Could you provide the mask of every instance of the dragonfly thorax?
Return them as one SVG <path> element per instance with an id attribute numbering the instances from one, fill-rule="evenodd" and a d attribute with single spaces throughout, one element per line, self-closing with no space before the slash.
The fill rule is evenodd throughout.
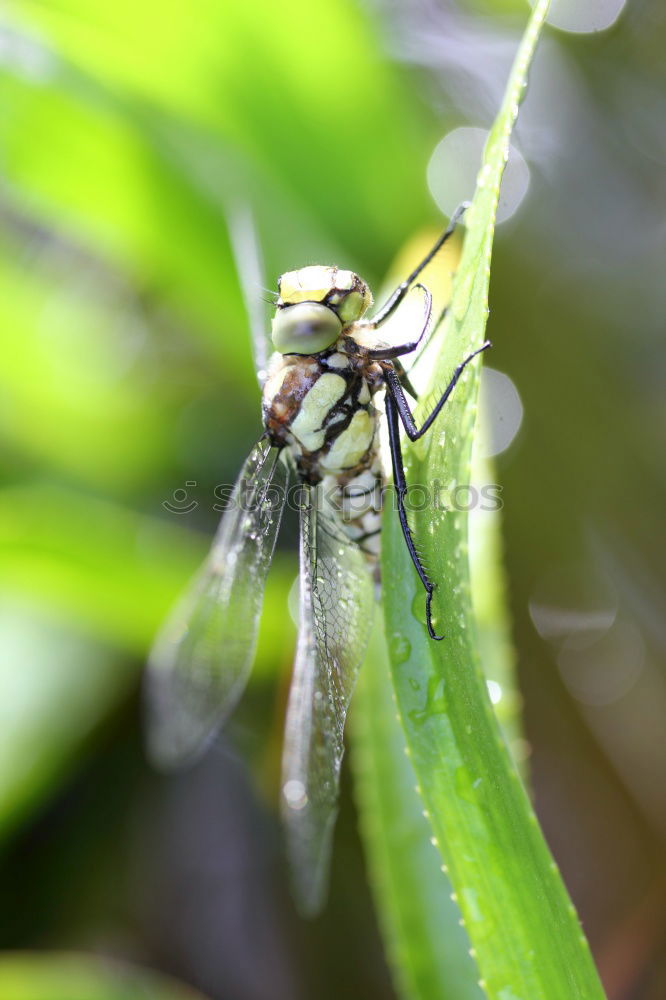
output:
<path id="1" fill-rule="evenodd" d="M 264 423 L 271 443 L 288 451 L 302 481 L 313 485 L 322 484 L 333 514 L 346 532 L 370 558 L 377 556 L 379 542 L 379 516 L 384 478 L 379 451 L 378 414 L 372 399 L 383 386 L 382 368 L 358 354 L 347 354 L 344 349 L 346 338 L 342 337 L 331 349 L 312 357 L 273 354 L 263 396 Z"/>
<path id="2" fill-rule="evenodd" d="M 371 399 L 383 384 L 381 368 L 356 355 L 349 355 L 343 351 L 344 337 L 328 350 L 308 357 L 295 354 L 273 355 L 263 395 L 264 424 L 273 443 L 279 446 L 287 446 L 294 456 L 301 476 L 308 481 L 317 483 L 328 473 L 341 474 L 366 469 L 372 465 L 377 444 L 377 413 Z"/>

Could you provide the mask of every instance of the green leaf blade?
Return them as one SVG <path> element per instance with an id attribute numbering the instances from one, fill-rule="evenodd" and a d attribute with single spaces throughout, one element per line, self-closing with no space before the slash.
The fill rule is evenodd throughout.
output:
<path id="1" fill-rule="evenodd" d="M 447 637 L 440 644 L 429 640 L 425 627 L 425 596 L 409 560 L 394 511 L 385 518 L 383 573 L 387 633 L 396 699 L 420 792 L 462 913 L 487 996 L 499 1000 L 587 1000 L 604 996 L 581 928 L 502 737 L 490 702 L 479 658 L 470 590 L 467 513 L 432 509 L 414 523 L 417 539 L 437 588 L 433 603 L 435 629 Z M 489 266 L 500 182 L 527 71 L 549 4 L 536 3 L 512 70 L 502 107 L 487 142 L 475 197 L 466 219 L 467 235 L 456 280 L 446 337 L 430 383 L 433 392 L 444 387 L 456 365 L 483 342 L 488 309 Z M 407 478 L 411 483 L 469 484 L 478 387 L 477 361 L 468 368 L 423 446 L 408 449 Z"/>
<path id="2" fill-rule="evenodd" d="M 477 968 L 469 954 L 470 942 L 460 923 L 460 910 L 450 896 L 452 887 L 441 869 L 441 859 L 431 841 L 431 831 L 423 812 L 423 805 L 415 789 L 416 779 L 408 757 L 392 694 L 386 647 L 379 622 L 373 635 L 355 696 L 352 720 L 352 761 L 362 834 L 370 871 L 370 878 L 390 964 L 399 994 L 410 1000 L 440 1000 L 443 996 L 463 1000 L 482 1000 Z"/>

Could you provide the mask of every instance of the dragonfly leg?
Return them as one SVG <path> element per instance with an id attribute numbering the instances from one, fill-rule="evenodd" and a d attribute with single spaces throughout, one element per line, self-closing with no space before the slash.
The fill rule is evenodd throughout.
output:
<path id="1" fill-rule="evenodd" d="M 443 308 L 433 326 L 428 330 L 431 313 L 431 296 L 430 303 L 426 313 L 426 318 L 419 335 L 416 339 L 402 344 L 384 348 L 370 349 L 366 355 L 373 360 L 390 360 L 395 362 L 397 358 L 415 351 L 420 346 L 425 348 L 439 328 L 448 313 L 448 305 Z M 425 288 L 420 284 L 414 287 Z M 398 367 L 394 364 L 397 372 Z"/>
<path id="2" fill-rule="evenodd" d="M 469 206 L 469 202 L 463 202 L 455 211 L 451 217 L 450 223 L 444 232 L 437 240 L 431 249 L 408 277 L 395 290 L 384 304 L 368 322 L 369 326 L 378 327 L 390 317 L 403 300 L 405 296 L 418 277 L 452 235 L 459 221 Z"/>
<path id="3" fill-rule="evenodd" d="M 411 441 L 416 441 L 426 433 L 449 398 L 466 366 L 479 354 L 491 346 L 491 341 L 486 341 L 483 345 L 466 358 L 457 366 L 447 387 L 433 409 L 420 428 L 417 427 L 397 373 L 388 366 L 385 375 L 387 386 L 387 403 L 390 396 L 407 434 Z"/>
<path id="4" fill-rule="evenodd" d="M 435 585 L 430 579 L 417 551 L 408 521 L 404 502 L 407 486 L 401 448 L 398 409 L 394 396 L 389 392 L 386 397 L 386 408 L 394 482 L 397 493 L 399 517 L 403 534 L 410 556 L 426 592 L 426 623 L 429 635 L 433 639 L 439 641 L 445 637 L 436 634 L 432 625 L 431 610 L 431 603 Z"/>
<path id="5" fill-rule="evenodd" d="M 411 395 L 414 400 L 418 400 L 418 394 L 411 381 L 407 372 L 397 357 L 393 362 L 393 367 L 401 385 L 404 390 Z"/>
<path id="6" fill-rule="evenodd" d="M 390 360 L 413 351 L 417 348 L 427 333 L 429 328 L 432 311 L 432 296 L 428 289 L 420 283 L 412 287 L 423 290 L 424 296 L 424 301 L 425 305 L 424 314 L 421 330 L 417 338 L 413 341 L 399 345 L 392 346 L 388 346 L 367 350 L 366 357 L 371 360 Z M 371 322 L 370 327 L 374 326 Z"/>

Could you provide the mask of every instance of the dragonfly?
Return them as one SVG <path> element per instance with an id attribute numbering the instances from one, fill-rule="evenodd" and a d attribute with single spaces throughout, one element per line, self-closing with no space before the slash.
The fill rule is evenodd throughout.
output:
<path id="1" fill-rule="evenodd" d="M 299 601 L 298 638 L 285 722 L 280 798 L 295 899 L 304 914 L 315 914 L 324 902 L 335 819 L 347 712 L 371 628 L 378 570 L 381 510 L 387 479 L 381 456 L 379 431 L 383 396 L 397 509 L 404 539 L 425 592 L 424 624 L 432 641 L 441 640 L 434 627 L 431 603 L 436 586 L 419 557 L 405 507 L 406 483 L 400 427 L 412 442 L 426 434 L 449 398 L 466 366 L 490 345 L 488 341 L 461 362 L 426 419 L 418 427 L 407 396 L 417 397 L 400 358 L 418 351 L 432 332 L 432 295 L 418 278 L 452 235 L 466 205 L 462 206 L 418 266 L 369 317 L 374 299 L 366 282 L 354 272 L 334 266 L 309 266 L 280 275 L 272 325 L 270 358 L 260 338 L 257 353 L 264 432 L 244 463 L 206 561 L 156 639 L 147 667 L 149 754 L 158 765 L 169 768 L 194 760 L 208 747 L 236 705 L 246 685 L 254 655 L 265 585 L 287 497 L 295 497 L 299 515 Z M 414 289 L 423 297 L 423 314 L 414 338 L 395 345 L 381 340 L 381 329 Z"/>

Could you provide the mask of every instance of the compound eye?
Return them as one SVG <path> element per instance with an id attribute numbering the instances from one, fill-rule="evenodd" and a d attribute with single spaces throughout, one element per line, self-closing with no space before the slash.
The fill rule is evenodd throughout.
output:
<path id="1" fill-rule="evenodd" d="M 316 302 L 304 302 L 278 309 L 272 323 L 272 339 L 276 350 L 283 354 L 299 354 L 308 355 L 320 352 L 333 345 L 341 333 L 342 323 L 336 314 L 328 307 Z"/>

